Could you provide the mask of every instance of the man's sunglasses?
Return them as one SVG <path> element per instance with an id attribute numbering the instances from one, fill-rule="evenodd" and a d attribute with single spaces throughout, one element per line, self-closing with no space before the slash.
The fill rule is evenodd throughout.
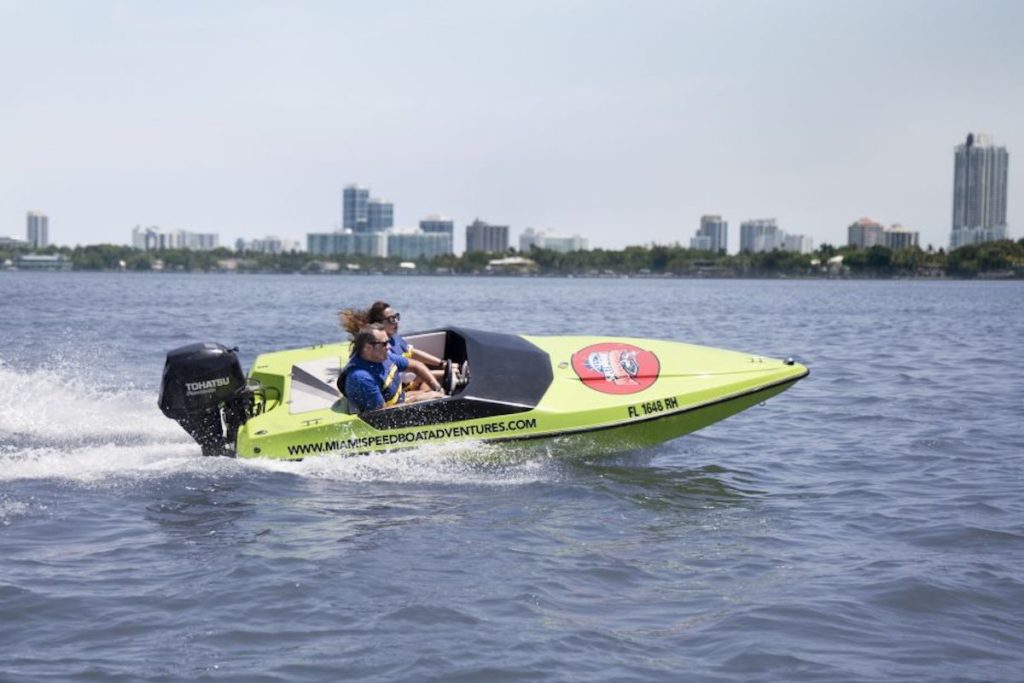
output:
<path id="1" fill-rule="evenodd" d="M 401 318 L 400 313 L 396 313 L 386 317 L 385 321 L 392 324 L 397 323 Z"/>
<path id="2" fill-rule="evenodd" d="M 382 348 L 387 346 L 389 342 L 385 341 L 372 341 L 367 343 L 368 345 L 375 348 Z"/>

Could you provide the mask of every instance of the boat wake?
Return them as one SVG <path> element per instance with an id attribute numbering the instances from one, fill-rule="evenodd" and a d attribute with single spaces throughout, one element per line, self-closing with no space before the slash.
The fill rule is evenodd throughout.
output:
<path id="1" fill-rule="evenodd" d="M 546 451 L 512 452 L 494 444 L 466 443 L 427 446 L 402 452 L 353 457 L 322 456 L 299 461 L 202 457 L 199 446 L 175 423 L 159 412 L 155 389 L 104 384 L 78 367 L 15 369 L 0 361 L 0 385 L 6 389 L 0 396 L 0 481 L 56 479 L 91 485 L 121 485 L 127 480 L 168 478 L 184 474 L 206 476 L 290 476 L 338 481 L 448 484 L 513 485 L 547 481 L 560 475 Z"/>

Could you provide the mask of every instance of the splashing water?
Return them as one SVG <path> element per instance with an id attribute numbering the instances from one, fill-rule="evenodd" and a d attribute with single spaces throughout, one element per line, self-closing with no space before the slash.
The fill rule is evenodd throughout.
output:
<path id="1" fill-rule="evenodd" d="M 499 486 L 532 483 L 557 476 L 546 452 L 539 449 L 526 455 L 483 443 L 431 445 L 396 453 L 354 457 L 321 456 L 300 461 L 253 459 L 202 458 L 198 447 L 177 424 L 161 415 L 154 392 L 130 386 L 102 386 L 79 368 L 43 368 L 20 372 L 0 362 L 0 381 L 7 389 L 0 398 L 0 481 L 54 478 L 95 485 L 111 480 L 158 478 L 184 473 L 232 474 L 237 473 L 279 473 L 318 479 L 363 482 L 470 483 Z"/>

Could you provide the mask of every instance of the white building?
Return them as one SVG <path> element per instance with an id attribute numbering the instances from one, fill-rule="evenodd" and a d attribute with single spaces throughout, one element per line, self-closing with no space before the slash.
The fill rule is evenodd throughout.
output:
<path id="1" fill-rule="evenodd" d="M 51 270 L 68 271 L 72 269 L 72 261 L 59 254 L 53 255 L 37 255 L 33 254 L 19 256 L 15 258 L 14 265 L 18 270 Z"/>
<path id="2" fill-rule="evenodd" d="M 757 253 L 768 252 L 776 250 L 800 253 L 811 253 L 813 249 L 813 240 L 809 236 L 794 234 L 790 235 L 778 228 L 775 219 L 751 219 L 740 224 L 740 252 Z"/>
<path id="3" fill-rule="evenodd" d="M 808 254 L 813 253 L 814 249 L 812 237 L 806 235 L 796 234 L 786 234 L 784 240 L 782 249 L 785 251 L 803 254 Z"/>
<path id="4" fill-rule="evenodd" d="M 274 236 L 268 236 L 262 239 L 247 240 L 241 239 L 236 240 L 235 246 L 235 250 L 240 253 L 249 252 L 253 253 L 276 254 L 295 252 L 303 250 L 300 242 L 294 240 L 284 239 Z"/>
<path id="5" fill-rule="evenodd" d="M 741 223 L 740 230 L 740 252 L 757 253 L 781 249 L 784 245 L 785 234 L 778 228 L 775 219 L 752 219 Z"/>
<path id="6" fill-rule="evenodd" d="M 132 232 L 132 246 L 145 251 L 174 249 L 181 250 L 209 251 L 217 248 L 219 244 L 219 235 L 215 233 L 196 233 L 184 230 L 165 230 L 156 225 L 145 228 L 137 225 Z"/>
<path id="7" fill-rule="evenodd" d="M 896 250 L 919 245 L 919 233 L 905 228 L 897 223 L 886 229 L 879 223 L 869 218 L 862 218 L 848 226 L 848 245 L 860 249 L 865 249 L 875 246 L 882 246 Z"/>
<path id="8" fill-rule="evenodd" d="M 567 236 L 545 231 L 537 231 L 532 228 L 527 228 L 519 237 L 519 252 L 528 253 L 532 247 L 563 253 L 588 250 L 588 239 L 578 235 Z"/>
<path id="9" fill-rule="evenodd" d="M 29 242 L 12 236 L 0 236 L 0 248 L 27 248 L 31 246 Z"/>

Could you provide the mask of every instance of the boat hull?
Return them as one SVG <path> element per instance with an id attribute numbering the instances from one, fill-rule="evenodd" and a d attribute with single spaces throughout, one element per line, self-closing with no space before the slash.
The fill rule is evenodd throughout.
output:
<path id="1" fill-rule="evenodd" d="M 475 390 L 472 378 L 460 403 L 457 397 L 360 416 L 349 413 L 343 397 L 331 402 L 328 390 L 330 377 L 336 375 L 348 345 L 328 345 L 268 354 L 258 358 L 249 376 L 269 387 L 251 419 L 239 431 L 235 450 L 238 456 L 299 459 L 320 455 L 355 455 L 461 442 L 528 443 L 570 454 L 617 452 L 653 445 L 691 433 L 783 392 L 809 373 L 803 365 L 729 351 L 666 341 L 596 337 L 516 337 L 501 335 L 538 351 L 523 357 L 521 373 L 544 373 L 544 390 L 533 400 L 517 389 L 518 375 L 512 371 L 489 393 Z M 295 408 L 310 387 L 325 394 L 320 403 L 310 402 L 305 410 Z M 318 381 L 306 378 L 319 370 L 323 376 Z"/>

